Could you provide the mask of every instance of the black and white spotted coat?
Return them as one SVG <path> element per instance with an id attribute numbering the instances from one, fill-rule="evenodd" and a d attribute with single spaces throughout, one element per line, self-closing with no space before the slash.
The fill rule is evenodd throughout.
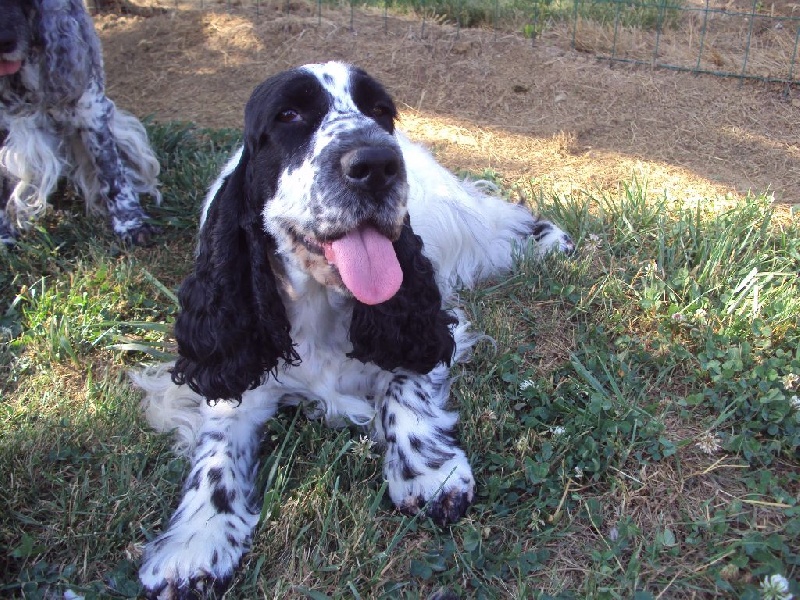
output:
<path id="1" fill-rule="evenodd" d="M 573 242 L 558 227 L 454 177 L 395 128 L 396 107 L 379 83 L 359 69 L 339 63 L 306 66 L 273 76 L 254 91 L 245 111 L 244 143 L 225 167 L 206 198 L 194 268 L 179 292 L 181 311 L 175 326 L 180 358 L 175 362 L 131 374 L 145 393 L 146 417 L 158 431 L 175 431 L 179 449 L 190 457 L 191 467 L 178 508 L 162 534 L 147 546 L 139 576 L 150 598 L 171 598 L 226 585 L 247 548 L 258 517 L 259 500 L 253 490 L 261 427 L 283 405 L 296 405 L 335 426 L 348 422 L 363 426 L 385 449 L 383 472 L 392 502 L 409 515 L 424 510 L 436 523 L 450 523 L 462 517 L 475 496 L 475 479 L 456 435 L 457 413 L 448 409 L 451 363 L 464 360 L 480 335 L 471 332 L 462 312 L 450 308 L 455 289 L 509 271 L 519 246 L 531 240 L 539 253 L 573 250 Z M 398 290 L 375 274 L 379 298 L 347 275 L 348 261 L 380 262 L 379 270 L 402 269 Z M 335 244 L 367 232 L 379 239 L 378 251 L 365 241 L 363 255 L 351 257 Z"/>
<path id="2" fill-rule="evenodd" d="M 140 203 L 139 194 L 150 194 L 159 202 L 158 180 L 159 164 L 150 146 L 145 129 L 135 117 L 118 109 L 105 94 L 104 73 L 100 43 L 82 0 L 0 0 L 0 168 L 0 240 L 12 244 L 17 228 L 26 227 L 45 210 L 48 198 L 62 176 L 69 178 L 83 195 L 88 210 L 107 214 L 114 232 L 127 243 L 146 242 L 153 230 Z"/>

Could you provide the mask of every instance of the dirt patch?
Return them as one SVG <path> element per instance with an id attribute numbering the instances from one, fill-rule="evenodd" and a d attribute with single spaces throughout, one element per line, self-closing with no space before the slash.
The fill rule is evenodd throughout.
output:
<path id="1" fill-rule="evenodd" d="M 235 14 L 176 10 L 151 17 L 98 15 L 95 21 L 104 45 L 109 95 L 121 106 L 141 116 L 150 115 L 159 120 L 185 120 L 212 127 L 241 127 L 244 104 L 255 85 L 278 70 L 310 62 L 342 60 L 358 64 L 383 82 L 402 107 L 401 127 L 413 138 L 429 145 L 449 168 L 479 171 L 491 167 L 511 183 L 533 181 L 533 188 L 564 193 L 577 189 L 612 189 L 635 176 L 654 193 L 665 192 L 675 198 L 706 200 L 729 194 L 772 191 L 779 202 L 800 203 L 800 95 L 796 89 L 645 68 L 615 67 L 569 48 L 570 33 L 553 28 L 534 43 L 520 36 L 480 30 L 464 30 L 402 17 L 384 18 L 381 12 L 358 11 L 351 13 L 323 11 L 318 18 L 315 6 L 292 2 L 288 12 L 264 5 L 258 15 L 244 10 Z"/>

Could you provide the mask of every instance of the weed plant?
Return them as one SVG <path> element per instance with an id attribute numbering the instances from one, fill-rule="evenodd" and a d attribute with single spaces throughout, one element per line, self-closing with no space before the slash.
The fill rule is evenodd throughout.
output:
<path id="1" fill-rule="evenodd" d="M 710 199 L 689 205 L 650 195 L 635 180 L 615 194 L 579 193 L 572 196 L 536 197 L 536 210 L 564 225 L 579 242 L 576 256 L 535 261 L 525 254 L 514 275 L 462 295 L 461 302 L 475 324 L 494 338 L 480 345 L 470 363 L 457 367 L 452 399 L 461 412 L 461 436 L 477 477 L 477 498 L 465 519 L 441 531 L 424 517 L 405 518 L 390 506 L 382 480 L 380 452 L 356 429 L 333 430 L 291 411 L 281 413 L 265 427 L 260 482 L 264 491 L 261 524 L 227 598 L 423 598 L 445 588 L 462 598 L 760 598 L 769 576 L 785 576 L 789 592 L 798 595 L 800 520 L 800 335 L 800 233 L 797 222 L 761 196 L 717 206 Z M 169 438 L 148 432 L 124 371 L 172 352 L 169 331 L 176 312 L 174 290 L 191 266 L 198 212 L 206 187 L 238 138 L 236 132 L 200 131 L 186 125 L 150 126 L 164 169 L 164 204 L 149 208 L 163 230 L 150 248 L 121 249 L 100 220 L 82 215 L 82 205 L 63 194 L 41 228 L 28 232 L 14 250 L 0 252 L 0 533 L 0 597 L 59 598 L 69 591 L 87 598 L 134 598 L 141 591 L 135 574 L 142 546 L 164 527 L 177 502 L 187 465 L 169 451 Z"/>

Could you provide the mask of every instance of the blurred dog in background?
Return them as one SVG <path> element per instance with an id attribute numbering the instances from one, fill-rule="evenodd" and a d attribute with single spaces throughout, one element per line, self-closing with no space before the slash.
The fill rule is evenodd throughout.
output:
<path id="1" fill-rule="evenodd" d="M 82 0 L 0 0 L 0 180 L 0 241 L 13 244 L 18 228 L 24 228 L 44 212 L 48 198 L 64 175 L 80 190 L 89 211 L 107 214 L 114 232 L 126 243 L 137 244 L 146 243 L 154 231 L 140 203 L 139 195 L 145 193 L 160 201 L 158 186 L 159 164 L 152 150 L 144 126 L 133 116 L 119 109 L 106 97 L 101 45 Z"/>

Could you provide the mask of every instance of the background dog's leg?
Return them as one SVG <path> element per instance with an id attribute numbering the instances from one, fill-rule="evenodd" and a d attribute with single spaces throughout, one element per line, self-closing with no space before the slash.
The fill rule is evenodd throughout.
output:
<path id="1" fill-rule="evenodd" d="M 16 230 L 8 218 L 5 209 L 11 194 L 13 187 L 9 178 L 0 172 L 0 243 L 8 245 L 12 245 L 16 240 Z"/>
<path id="2" fill-rule="evenodd" d="M 475 483 L 466 455 L 458 445 L 456 433 L 457 413 L 446 411 L 444 407 L 449 394 L 448 369 L 441 364 L 428 375 L 397 374 L 390 384 L 380 408 L 380 424 L 386 445 L 384 471 L 390 496 L 401 511 L 414 514 L 424 506 L 429 516 L 440 525 L 456 521 L 464 514 L 473 500 Z"/>
<path id="3" fill-rule="evenodd" d="M 275 413 L 275 407 L 239 406 L 229 403 L 221 402 L 214 406 L 204 406 L 205 418 L 191 461 L 191 469 L 184 487 L 183 497 L 165 532 L 147 545 L 139 575 L 149 598 L 189 597 L 192 592 L 213 589 L 220 591 L 227 587 L 234 572 L 249 545 L 252 532 L 258 521 L 259 511 L 254 502 L 253 487 L 257 467 L 261 425 Z"/>
<path id="4" fill-rule="evenodd" d="M 80 131 L 81 140 L 89 159 L 93 165 L 98 187 L 95 194 L 91 194 L 92 185 L 87 182 L 78 182 L 84 189 L 87 203 L 98 200 L 90 196 L 95 195 L 104 200 L 114 232 L 126 243 L 146 244 L 155 230 L 153 226 L 147 223 L 148 216 L 142 208 L 137 194 L 132 185 L 111 128 L 111 121 L 115 108 L 112 102 L 101 95 L 87 93 L 78 106 L 79 119 L 83 126 Z"/>

